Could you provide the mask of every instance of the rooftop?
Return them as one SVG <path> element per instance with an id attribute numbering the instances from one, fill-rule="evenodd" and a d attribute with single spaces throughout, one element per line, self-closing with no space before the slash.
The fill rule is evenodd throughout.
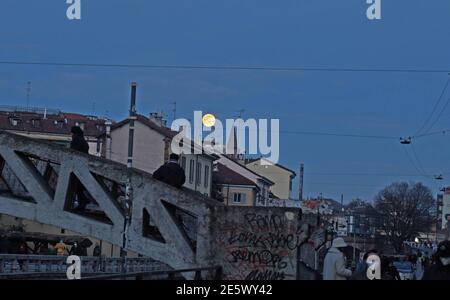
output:
<path id="1" fill-rule="evenodd" d="M 238 185 L 253 186 L 257 187 L 254 182 L 238 173 L 232 170 L 224 165 L 220 163 L 217 163 L 217 171 L 213 173 L 213 179 L 217 184 L 234 185 Z"/>
<path id="2" fill-rule="evenodd" d="M 97 136 L 104 132 L 106 119 L 104 118 L 93 116 L 88 116 L 76 113 L 68 113 L 55 110 L 39 109 L 34 108 L 29 110 L 12 107 L 0 106 L 0 130 L 42 133 L 64 135 L 71 135 L 70 130 L 72 126 L 80 126 L 83 130 L 86 136 Z"/>

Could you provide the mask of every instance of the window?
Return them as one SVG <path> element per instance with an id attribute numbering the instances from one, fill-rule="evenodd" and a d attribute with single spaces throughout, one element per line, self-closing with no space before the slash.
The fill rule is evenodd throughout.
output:
<path id="1" fill-rule="evenodd" d="M 183 156 L 181 159 L 181 165 L 182 169 L 186 171 L 186 157 Z"/>
<path id="2" fill-rule="evenodd" d="M 13 126 L 18 126 L 21 122 L 21 120 L 17 118 L 10 118 L 10 124 Z"/>
<path id="3" fill-rule="evenodd" d="M 193 159 L 191 159 L 190 162 L 189 177 L 189 182 L 192 183 L 193 183 L 194 177 L 194 173 L 195 163 Z"/>
<path id="4" fill-rule="evenodd" d="M 292 180 L 290 180 L 289 183 L 289 191 L 292 191 Z"/>
<path id="5" fill-rule="evenodd" d="M 240 193 L 230 193 L 230 197 L 234 204 L 235 203 L 245 203 L 246 201 L 246 194 Z"/>
<path id="6" fill-rule="evenodd" d="M 210 167 L 206 165 L 205 166 L 204 183 L 204 187 L 208 187 L 209 183 L 209 179 Z"/>
<path id="7" fill-rule="evenodd" d="M 199 186 L 201 185 L 201 172 L 202 166 L 200 162 L 197 162 L 196 175 L 196 185 Z"/>
<path id="8" fill-rule="evenodd" d="M 63 128 L 64 122 L 64 120 L 55 120 L 54 122 L 55 126 L 59 128 Z"/>
<path id="9" fill-rule="evenodd" d="M 75 125 L 76 126 L 80 127 L 83 131 L 85 128 L 85 123 L 83 122 L 76 122 Z M 65 119 L 65 123 L 67 123 L 67 121 L 66 121 L 67 119 Z"/>
<path id="10" fill-rule="evenodd" d="M 41 126 L 40 125 L 40 120 L 38 119 L 32 119 L 31 122 L 32 126 L 37 127 Z"/>

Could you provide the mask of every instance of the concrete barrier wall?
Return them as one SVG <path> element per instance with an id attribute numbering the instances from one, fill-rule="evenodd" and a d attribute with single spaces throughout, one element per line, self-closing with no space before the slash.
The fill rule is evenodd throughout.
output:
<path id="1" fill-rule="evenodd" d="M 299 209 L 242 207 L 221 207 L 216 210 L 217 219 L 214 243 L 216 250 L 216 259 L 223 264 L 224 279 L 239 280 L 292 280 L 297 278 L 297 248 L 308 238 L 308 225 L 299 220 Z"/>

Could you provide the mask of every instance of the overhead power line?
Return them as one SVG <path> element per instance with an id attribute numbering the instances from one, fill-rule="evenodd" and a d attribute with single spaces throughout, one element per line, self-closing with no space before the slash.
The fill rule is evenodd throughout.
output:
<path id="1" fill-rule="evenodd" d="M 442 109 L 433 123 L 431 124 L 429 128 L 425 133 L 427 133 L 431 130 L 432 130 L 435 125 L 440 119 L 450 103 L 450 98 L 448 98 L 445 104 L 442 108 Z"/>
<path id="2" fill-rule="evenodd" d="M 388 73 L 449 73 L 450 69 L 439 69 L 393 68 L 358 68 L 350 67 L 346 68 L 330 67 L 285 67 L 263 66 L 246 66 L 230 65 L 226 66 L 214 65 L 166 65 L 144 64 L 104 64 L 82 63 L 49 62 L 27 61 L 0 61 L 0 64 L 9 65 L 32 65 L 45 66 L 68 67 L 86 67 L 109 68 L 128 68 L 151 69 L 167 69 L 190 70 L 218 70 L 241 71 L 275 71 L 304 72 L 308 71 L 315 72 L 365 72 Z"/>
<path id="3" fill-rule="evenodd" d="M 426 178 L 429 178 L 429 176 L 422 171 L 416 164 L 414 160 L 410 154 L 406 149 L 407 148 L 403 148 L 405 152 L 407 157 L 411 164 L 416 170 L 419 173 L 417 174 Z"/>
<path id="4" fill-rule="evenodd" d="M 322 172 L 318 173 L 311 172 L 313 173 L 307 173 L 308 176 L 371 176 L 378 177 L 376 176 L 385 177 L 416 177 L 421 176 L 423 175 L 413 174 L 405 174 L 397 173 L 399 174 L 393 173 L 320 173 Z"/>
<path id="5" fill-rule="evenodd" d="M 416 139 L 421 138 L 435 135 L 439 135 L 440 134 L 445 135 L 445 134 L 450 132 L 450 129 L 445 129 L 437 131 L 421 134 L 411 137 Z"/>
<path id="6" fill-rule="evenodd" d="M 418 135 L 426 126 L 431 120 L 445 93 L 450 83 L 450 76 L 448 76 L 448 78 L 441 92 L 439 97 L 434 106 L 433 109 L 423 124 L 420 128 L 414 135 Z"/>
<path id="7" fill-rule="evenodd" d="M 280 130 L 280 133 L 289 134 L 307 135 L 326 136 L 342 137 L 357 138 L 361 138 L 382 139 L 388 139 L 392 140 L 393 139 L 397 140 L 400 138 L 398 137 L 392 136 L 372 135 L 349 134 L 337 133 L 318 132 L 298 131 L 288 131 Z"/>

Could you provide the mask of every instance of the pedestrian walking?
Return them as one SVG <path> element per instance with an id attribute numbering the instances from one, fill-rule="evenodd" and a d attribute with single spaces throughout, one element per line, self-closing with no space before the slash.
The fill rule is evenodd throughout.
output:
<path id="1" fill-rule="evenodd" d="M 357 265 L 354 272 L 353 273 L 351 279 L 354 280 L 368 280 L 367 274 L 367 270 L 369 266 L 367 261 L 370 255 L 375 254 L 376 256 L 378 252 L 376 249 L 372 249 L 364 253 L 362 260 L 361 260 Z"/>
<path id="2" fill-rule="evenodd" d="M 343 251 L 343 249 L 347 247 L 347 245 L 343 239 L 339 237 L 333 240 L 331 248 L 328 251 L 325 257 L 323 271 L 323 280 L 345 280 L 351 277 L 353 271 L 346 269 L 345 264 L 345 257 Z"/>
<path id="3" fill-rule="evenodd" d="M 99 245 L 98 242 L 94 248 L 93 252 L 93 256 L 98 257 L 102 256 L 101 255 L 101 250 Z"/>
<path id="4" fill-rule="evenodd" d="M 422 280 L 422 278 L 424 274 L 424 263 L 422 253 L 419 251 L 417 255 L 417 259 L 415 265 L 415 276 L 416 280 Z"/>
<path id="5" fill-rule="evenodd" d="M 56 244 L 54 248 L 56 251 L 57 255 L 63 256 L 64 254 L 65 256 L 67 246 L 66 245 L 63 240 L 60 240 L 60 242 Z"/>
<path id="6" fill-rule="evenodd" d="M 435 254 L 435 259 L 436 259 L 435 263 L 425 270 L 422 280 L 450 280 L 450 241 L 442 241 L 438 246 L 437 251 Z"/>

